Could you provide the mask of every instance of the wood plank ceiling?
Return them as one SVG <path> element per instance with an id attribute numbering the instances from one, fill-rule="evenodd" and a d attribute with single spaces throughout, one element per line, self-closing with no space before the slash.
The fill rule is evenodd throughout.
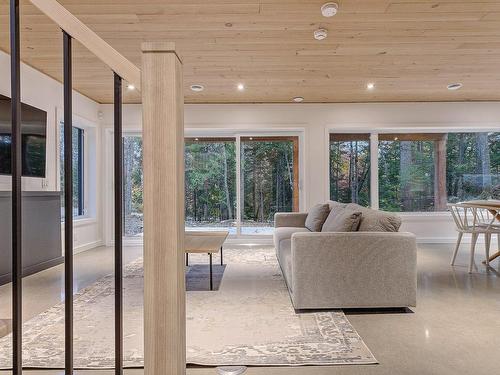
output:
<path id="1" fill-rule="evenodd" d="M 346 102 L 500 100 L 500 0 L 342 0 L 337 17 L 323 18 L 319 7 L 327 0 L 59 0 L 62 4 L 131 61 L 140 66 L 140 42 L 147 40 L 161 40 L 174 41 L 184 62 L 185 99 L 187 103 L 289 103 L 294 96 L 303 96 L 306 102 Z M 61 31 L 26 0 L 22 0 L 22 60 L 58 80 L 62 77 Z M 81 46 L 75 45 L 74 85 L 78 91 L 101 103 L 112 103 L 112 75 L 106 67 Z M 8 0 L 0 0 L 0 48 L 9 51 L 8 16 Z M 313 31 L 320 26 L 326 28 L 329 34 L 327 39 L 320 41 L 313 40 Z M 137 92 L 125 92 L 126 103 L 139 102 L 140 98 Z M 463 89 L 449 92 L 446 87 L 451 82 L 463 82 Z M 204 92 L 194 93 L 188 88 L 192 84 L 205 85 Z M 374 91 L 365 89 L 368 82 L 376 83 Z M 237 83 L 245 84 L 245 91 L 236 90 Z"/>

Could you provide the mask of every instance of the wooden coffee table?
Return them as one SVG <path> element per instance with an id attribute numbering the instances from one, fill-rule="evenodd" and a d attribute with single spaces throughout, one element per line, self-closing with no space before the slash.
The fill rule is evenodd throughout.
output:
<path id="1" fill-rule="evenodd" d="M 185 231 L 185 242 L 186 264 L 187 267 L 189 264 L 189 253 L 206 253 L 209 255 L 210 275 L 210 290 L 213 290 L 213 281 L 212 258 L 212 254 L 220 252 L 221 265 L 223 265 L 223 244 L 229 233 L 228 231 Z"/>

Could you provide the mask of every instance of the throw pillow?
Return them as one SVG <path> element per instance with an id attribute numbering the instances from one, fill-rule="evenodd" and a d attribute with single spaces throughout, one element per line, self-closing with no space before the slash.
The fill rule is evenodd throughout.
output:
<path id="1" fill-rule="evenodd" d="M 332 210 L 324 223 L 321 232 L 352 232 L 357 231 L 361 220 L 362 213 L 359 211 L 353 211 L 349 209 L 345 208 L 337 208 Z"/>
<path id="2" fill-rule="evenodd" d="M 305 227 L 311 231 L 316 232 L 320 231 L 330 211 L 328 204 L 317 204 L 310 209 L 306 218 Z"/>

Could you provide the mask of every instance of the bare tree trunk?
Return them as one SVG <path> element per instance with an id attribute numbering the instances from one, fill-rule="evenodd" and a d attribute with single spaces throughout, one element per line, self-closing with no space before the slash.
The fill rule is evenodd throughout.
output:
<path id="1" fill-rule="evenodd" d="M 224 189 L 226 197 L 226 205 L 228 212 L 228 218 L 232 220 L 233 216 L 232 207 L 230 198 L 228 182 L 228 175 L 227 154 L 226 145 L 227 144 L 223 143 L 224 158 Z"/>
<path id="2" fill-rule="evenodd" d="M 490 191 L 492 183 L 491 178 L 490 169 L 491 165 L 489 152 L 488 147 L 488 133 L 476 133 L 476 141 L 478 152 L 478 167 L 476 172 L 482 176 L 482 185 L 483 191 Z"/>
<path id="3" fill-rule="evenodd" d="M 410 211 L 414 208 L 412 206 L 411 195 L 410 179 L 411 155 L 411 142 L 407 141 L 400 141 L 400 181 L 401 201 L 404 211 Z"/>

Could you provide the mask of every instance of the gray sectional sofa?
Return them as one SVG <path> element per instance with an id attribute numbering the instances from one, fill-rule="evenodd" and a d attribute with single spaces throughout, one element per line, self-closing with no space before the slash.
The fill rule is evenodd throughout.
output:
<path id="1" fill-rule="evenodd" d="M 323 226 L 318 226 L 318 221 L 314 222 L 311 232 L 311 216 L 306 213 L 276 213 L 275 218 L 274 242 L 278 260 L 285 278 L 293 304 L 296 309 L 364 308 L 401 307 L 415 306 L 417 282 L 416 265 L 416 240 L 414 234 L 398 232 L 401 222 L 398 216 L 386 212 L 373 210 L 354 204 L 345 204 L 329 201 L 327 206 L 319 207 L 320 212 L 326 208 L 328 213 Z M 350 231 L 325 231 L 334 221 L 338 222 L 333 225 Z M 318 217 L 324 217 L 325 213 L 321 212 Z"/>

